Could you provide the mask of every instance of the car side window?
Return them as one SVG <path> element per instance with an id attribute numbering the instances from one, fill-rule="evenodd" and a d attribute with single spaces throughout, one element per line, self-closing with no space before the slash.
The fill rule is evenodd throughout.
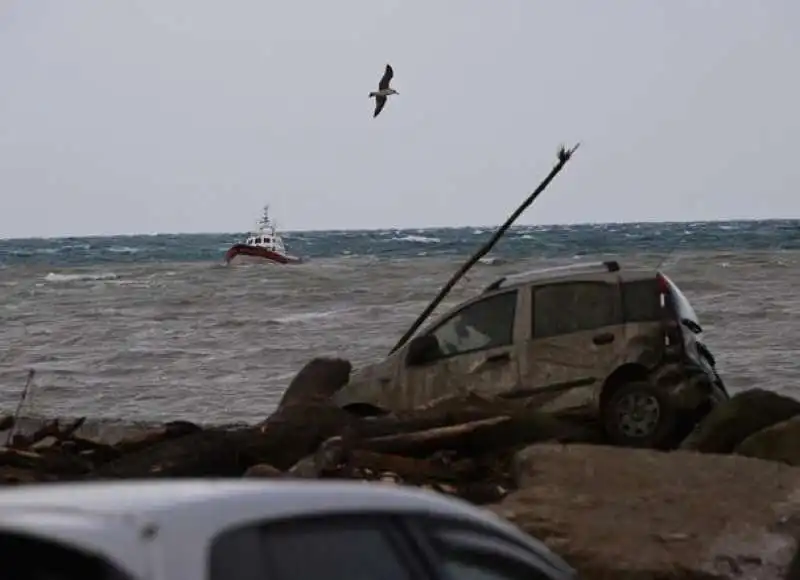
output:
<path id="1" fill-rule="evenodd" d="M 482 555 L 462 553 L 452 553 L 445 556 L 443 560 L 444 570 L 448 578 L 452 580 L 551 580 L 548 576 L 538 570 L 499 558 L 488 555 Z"/>
<path id="2" fill-rule="evenodd" d="M 532 288 L 533 310 L 533 337 L 542 338 L 568 334 L 621 323 L 621 304 L 616 285 L 602 282 L 568 282 L 536 287 Z"/>
<path id="3" fill-rule="evenodd" d="M 2 577 L 17 580 L 36 580 L 40 579 L 63 580 L 129 580 L 129 576 L 110 562 L 95 555 L 80 551 L 69 546 L 51 541 L 14 533 L 2 532 L 0 536 L 0 564 L 2 564 Z"/>
<path id="4" fill-rule="evenodd" d="M 622 293 L 624 312 L 626 322 L 643 322 L 656 321 L 661 319 L 661 305 L 658 287 L 655 279 L 645 279 L 626 282 L 622 284 Z"/>
<path id="5" fill-rule="evenodd" d="M 432 532 L 433 547 L 440 559 L 440 566 L 446 577 L 451 580 L 553 580 L 561 576 L 546 573 L 535 558 L 515 545 L 502 540 L 493 535 L 488 535 L 465 530 L 450 529 L 446 527 Z"/>
<path id="6" fill-rule="evenodd" d="M 443 357 L 498 347 L 512 344 L 517 300 L 517 291 L 513 290 L 491 296 L 466 306 L 444 322 L 430 333 L 436 338 Z"/>
<path id="7" fill-rule="evenodd" d="M 377 517 L 356 516 L 321 518 L 304 518 L 233 530 L 222 534 L 212 545 L 210 556 L 211 580 L 341 580 L 414 580 L 415 575 L 398 550 L 384 520 Z"/>

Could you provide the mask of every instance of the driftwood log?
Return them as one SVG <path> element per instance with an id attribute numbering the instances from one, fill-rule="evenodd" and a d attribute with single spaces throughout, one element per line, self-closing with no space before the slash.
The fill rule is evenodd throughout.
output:
<path id="1" fill-rule="evenodd" d="M 327 358 L 317 358 L 312 360 L 303 367 L 293 379 L 283 394 L 278 406 L 278 411 L 293 404 L 306 404 L 312 401 L 319 401 L 326 400 L 348 382 L 352 368 L 351 363 L 345 359 Z"/>

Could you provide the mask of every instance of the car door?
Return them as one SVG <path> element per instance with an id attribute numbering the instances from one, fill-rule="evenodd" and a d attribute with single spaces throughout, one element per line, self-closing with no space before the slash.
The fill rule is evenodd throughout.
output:
<path id="1" fill-rule="evenodd" d="M 520 359 L 520 372 L 523 393 L 534 393 L 543 410 L 553 411 L 583 408 L 592 404 L 597 389 L 617 365 L 619 351 L 625 349 L 625 340 L 621 296 L 614 278 L 606 281 L 588 280 L 559 282 L 531 287 L 531 307 L 530 336 L 525 342 L 524 354 Z"/>
<path id="2" fill-rule="evenodd" d="M 390 515 L 369 513 L 308 516 L 244 526 L 224 532 L 214 540 L 210 549 L 208 580 L 434 580 L 419 557 L 415 554 Z"/>
<path id="3" fill-rule="evenodd" d="M 492 293 L 470 301 L 425 333 L 436 338 L 438 353 L 424 364 L 418 365 L 403 364 L 399 374 L 400 395 L 398 399 L 402 407 L 409 408 L 421 405 L 441 397 L 469 392 L 485 395 L 494 395 L 517 388 L 519 381 L 519 358 L 522 346 L 521 326 L 517 324 L 519 307 L 519 290 L 511 289 Z"/>

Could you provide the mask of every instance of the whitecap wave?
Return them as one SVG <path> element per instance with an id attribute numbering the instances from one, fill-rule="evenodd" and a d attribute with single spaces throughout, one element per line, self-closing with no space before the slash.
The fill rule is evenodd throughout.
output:
<path id="1" fill-rule="evenodd" d="M 345 308 L 343 309 L 337 309 L 317 311 L 293 313 L 273 318 L 271 322 L 280 324 L 295 323 L 301 323 L 320 319 L 329 318 L 336 315 L 340 315 L 354 309 L 350 308 Z"/>
<path id="2" fill-rule="evenodd" d="M 434 237 L 430 237 L 410 234 L 400 237 L 391 238 L 391 241 L 401 241 L 419 243 L 440 243 L 441 239 Z"/>
<path id="3" fill-rule="evenodd" d="M 112 272 L 91 274 L 92 273 L 74 274 L 60 274 L 51 272 L 46 275 L 44 279 L 48 282 L 60 283 L 69 282 L 91 281 L 118 280 L 118 276 Z"/>

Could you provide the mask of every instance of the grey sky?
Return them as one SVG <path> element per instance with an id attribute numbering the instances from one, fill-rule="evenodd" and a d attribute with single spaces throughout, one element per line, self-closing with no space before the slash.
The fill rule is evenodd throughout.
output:
<path id="1" fill-rule="evenodd" d="M 774 217 L 800 217 L 800 3 L 795 0 L 562 0 L 340 0 L 336 2 L 241 0 L 0 0 L 0 237 L 239 230 L 250 228 L 265 201 L 270 201 L 280 225 L 290 230 L 499 224 L 551 167 L 558 144 L 582 140 L 582 147 L 553 186 L 519 223 L 548 223 Z M 376 120 L 369 97 L 388 61 L 395 68 L 394 95 Z"/>

